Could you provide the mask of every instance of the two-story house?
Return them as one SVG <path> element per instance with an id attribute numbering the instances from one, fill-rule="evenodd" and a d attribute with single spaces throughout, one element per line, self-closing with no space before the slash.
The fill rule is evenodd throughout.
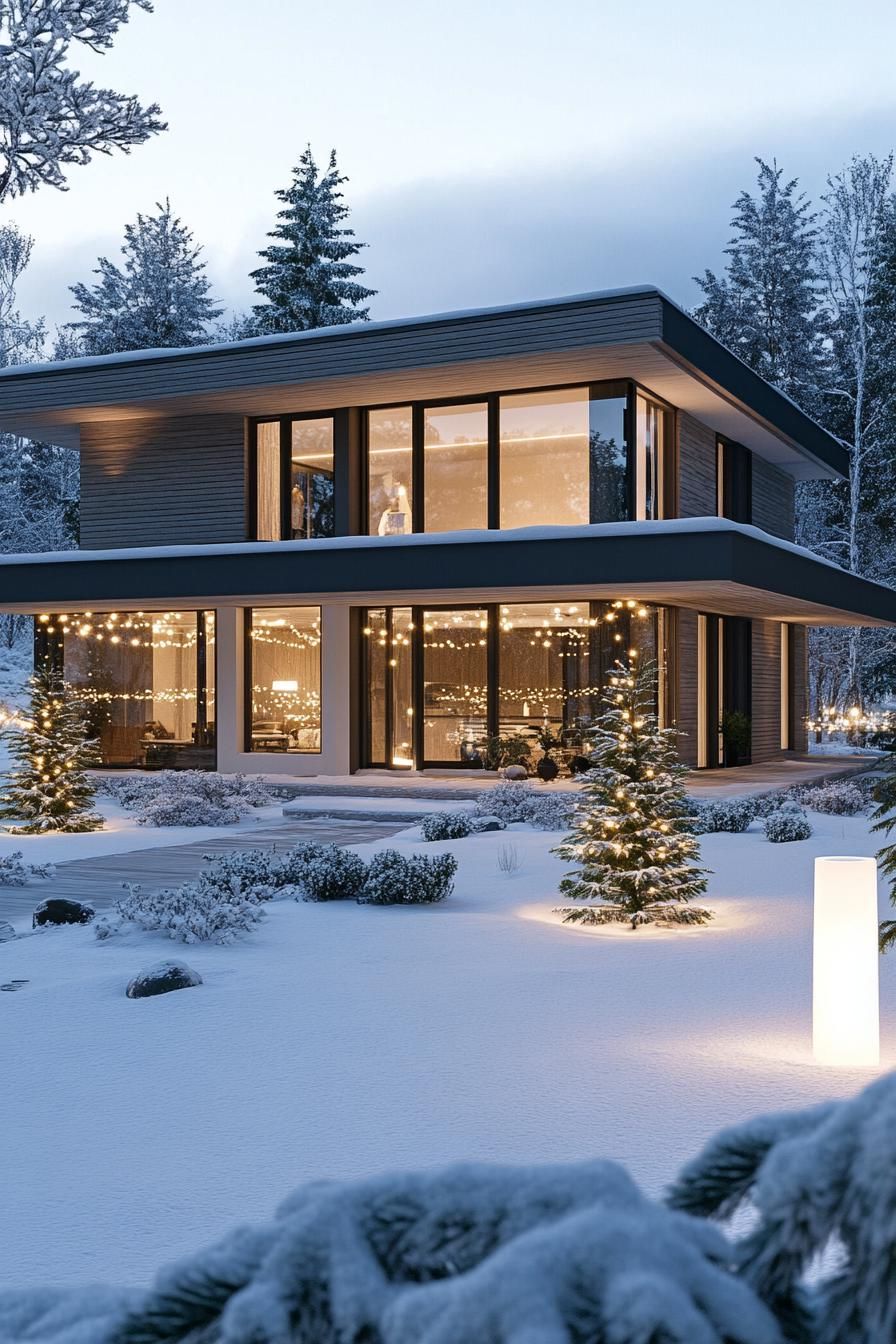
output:
<path id="1" fill-rule="evenodd" d="M 653 288 L 641 287 L 501 308 L 336 328 L 184 350 L 149 351 L 4 371 L 0 378 L 0 429 L 79 448 L 81 456 L 81 551 L 0 560 L 0 608 L 35 613 L 39 650 L 63 661 L 67 680 L 83 688 L 107 766 L 200 765 L 301 774 L 477 765 L 487 736 L 534 735 L 545 725 L 573 749 L 599 709 L 601 688 L 619 656 L 657 659 L 659 716 L 681 730 L 681 755 L 695 767 L 759 761 L 806 748 L 806 626 L 820 624 L 890 624 L 896 621 L 896 593 L 824 562 L 793 543 L 795 482 L 843 477 L 847 464 L 842 446 Z"/>

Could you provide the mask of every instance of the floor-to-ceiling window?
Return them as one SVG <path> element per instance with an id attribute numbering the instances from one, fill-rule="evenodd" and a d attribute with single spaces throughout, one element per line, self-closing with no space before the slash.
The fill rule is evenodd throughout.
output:
<path id="1" fill-rule="evenodd" d="M 369 411 L 367 417 L 368 527 L 370 535 L 403 535 L 413 531 L 412 505 L 413 501 L 412 481 L 413 473 L 412 410 L 410 405 Z"/>
<path id="2" fill-rule="evenodd" d="M 424 528 L 428 533 L 488 528 L 488 406 L 485 402 L 432 406 L 423 409 L 423 425 Z"/>
<path id="3" fill-rule="evenodd" d="M 150 613 L 142 612 L 75 613 L 59 616 L 40 616 L 36 626 L 36 655 L 60 661 L 65 681 L 74 688 L 83 706 L 89 729 L 98 742 L 101 764 L 108 767 L 185 768 L 215 768 L 215 618 L 213 612 L 181 611 Z"/>
<path id="4" fill-rule="evenodd" d="M 254 490 L 254 534 L 257 540 L 307 539 L 333 536 L 335 532 L 334 421 L 332 415 L 277 418 L 254 423 L 252 434 L 252 450 Z"/>
<path id="5" fill-rule="evenodd" d="M 608 678 L 617 663 L 658 662 L 660 682 L 664 672 L 658 609 L 630 599 L 611 602 L 516 603 L 450 608 L 379 608 L 367 610 L 364 628 L 366 729 L 365 765 L 481 765 L 487 737 L 523 737 L 528 743 L 533 764 L 539 753 L 537 738 L 545 729 L 572 753 L 582 745 L 601 710 Z"/>
<path id="6" fill-rule="evenodd" d="M 318 753 L 321 748 L 321 624 L 319 606 L 253 608 L 246 613 L 247 750 L 261 752 Z"/>

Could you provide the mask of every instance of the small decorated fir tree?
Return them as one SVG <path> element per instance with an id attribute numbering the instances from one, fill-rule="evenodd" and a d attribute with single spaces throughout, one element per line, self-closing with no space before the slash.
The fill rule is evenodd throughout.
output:
<path id="1" fill-rule="evenodd" d="M 0 796 L 0 818 L 25 823 L 11 828 L 16 835 L 50 832 L 84 832 L 102 828 L 103 818 L 91 810 L 95 792 L 94 785 L 83 771 L 98 760 L 94 742 L 88 738 L 80 707 L 59 673 L 46 663 L 38 667 L 30 680 L 31 708 L 25 725 L 4 727 L 3 734 L 10 742 L 10 754 L 14 763 L 8 774 L 8 781 Z"/>
<path id="2" fill-rule="evenodd" d="M 712 918 L 708 910 L 686 905 L 690 899 L 706 890 L 707 872 L 698 866 L 699 851 L 682 779 L 688 769 L 678 761 L 675 730 L 659 728 L 654 710 L 656 671 L 652 663 L 637 671 L 618 663 L 605 695 L 606 709 L 598 720 L 592 747 L 592 768 L 584 777 L 581 797 L 575 811 L 575 829 L 553 852 L 577 865 L 560 883 L 561 893 L 571 899 L 603 903 L 562 910 L 564 922 L 594 924 L 616 922 L 701 924 Z"/>

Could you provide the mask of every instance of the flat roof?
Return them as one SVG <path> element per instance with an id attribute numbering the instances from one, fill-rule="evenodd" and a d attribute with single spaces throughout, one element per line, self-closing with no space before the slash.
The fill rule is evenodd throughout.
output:
<path id="1" fill-rule="evenodd" d="M 768 384 L 654 285 L 640 285 L 565 297 L 312 330 L 181 349 L 147 350 L 10 368 L 0 371 L 0 430 L 77 445 L 79 425 L 90 421 L 223 412 L 251 415 L 372 404 L 631 376 L 659 395 L 799 476 L 839 476 L 847 471 L 844 447 L 785 395 Z"/>
<path id="2" fill-rule="evenodd" d="M 896 625 L 896 591 L 843 570 L 804 549 L 752 527 L 722 519 L 680 519 L 667 521 L 417 535 L 392 538 L 349 537 L 297 542 L 264 542 L 143 548 L 0 557 L 0 609 L 33 612 L 296 604 L 334 602 L 357 605 L 442 605 L 477 601 L 635 598 L 667 605 L 810 624 Z"/>

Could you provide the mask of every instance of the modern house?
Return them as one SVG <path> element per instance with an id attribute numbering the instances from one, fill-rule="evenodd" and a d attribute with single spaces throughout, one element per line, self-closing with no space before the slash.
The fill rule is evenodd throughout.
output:
<path id="1" fill-rule="evenodd" d="M 488 736 L 535 735 L 547 725 L 572 754 L 599 708 L 601 688 L 619 656 L 657 659 L 659 717 L 681 730 L 681 756 L 695 767 L 761 761 L 806 748 L 806 626 L 896 623 L 896 593 L 838 569 L 794 545 L 794 487 L 802 479 L 843 477 L 848 462 L 840 444 L 730 353 L 654 287 L 640 287 L 515 306 L 329 329 L 184 350 L 150 351 L 7 370 L 0 376 L 0 429 L 79 448 L 81 456 L 81 551 L 0 560 L 0 608 L 35 614 L 39 649 L 63 660 L 66 678 L 84 690 L 107 766 L 204 766 L 295 774 L 344 774 L 362 768 L 476 767 Z"/>

